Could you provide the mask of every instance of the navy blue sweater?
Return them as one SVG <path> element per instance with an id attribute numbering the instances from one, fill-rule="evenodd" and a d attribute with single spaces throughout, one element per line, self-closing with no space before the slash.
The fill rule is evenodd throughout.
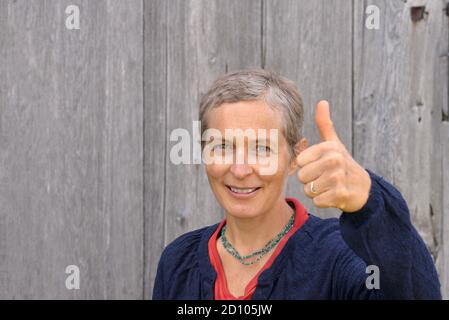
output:
<path id="1" fill-rule="evenodd" d="M 382 178 L 367 170 L 371 178 L 372 184 L 368 201 L 357 213 L 342 213 L 339 219 L 321 219 L 310 214 L 308 220 L 290 238 L 270 268 L 260 274 L 252 299 L 441 299 L 439 280 L 431 257 L 423 241 L 411 223 L 408 206 L 398 190 Z M 161 256 L 159 263 L 153 291 L 153 299 L 213 299 L 214 285 L 216 274 L 208 256 L 208 241 L 218 226 L 217 224 L 187 233 L 179 237 L 167 246 Z M 379 267 L 380 289 L 368 289 L 366 282 L 372 271 L 366 269 L 369 264 Z"/>

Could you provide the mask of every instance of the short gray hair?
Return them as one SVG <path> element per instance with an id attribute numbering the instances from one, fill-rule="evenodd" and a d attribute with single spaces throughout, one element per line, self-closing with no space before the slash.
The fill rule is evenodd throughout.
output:
<path id="1" fill-rule="evenodd" d="M 283 118 L 283 133 L 289 146 L 290 155 L 295 156 L 295 147 L 302 137 L 303 121 L 304 117 L 303 104 L 302 98 L 295 84 L 290 80 L 281 76 L 273 71 L 261 69 L 243 69 L 224 74 L 217 79 L 200 101 L 199 118 L 201 125 L 201 137 L 208 128 L 208 122 L 207 115 L 210 110 L 218 107 L 225 103 L 234 103 L 242 101 L 252 101 L 256 100 L 265 102 L 271 107 L 281 111 Z"/>

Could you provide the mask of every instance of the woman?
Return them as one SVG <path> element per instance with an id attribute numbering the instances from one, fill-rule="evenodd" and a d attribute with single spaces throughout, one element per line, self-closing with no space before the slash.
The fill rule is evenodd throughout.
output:
<path id="1" fill-rule="evenodd" d="M 440 299 L 440 285 L 430 254 L 411 222 L 406 203 L 397 189 L 370 170 L 366 170 L 355 161 L 338 138 L 331 121 L 328 102 L 322 101 L 317 105 L 315 122 L 322 141 L 310 147 L 302 136 L 303 108 L 302 99 L 292 82 L 272 72 L 256 69 L 233 72 L 220 77 L 202 99 L 200 107 L 200 118 L 204 140 L 203 149 L 209 157 L 205 168 L 212 191 L 225 212 L 225 218 L 220 223 L 184 234 L 167 246 L 163 252 L 159 263 L 152 299 L 430 299 Z M 301 203 L 293 198 L 285 198 L 286 179 L 297 171 L 305 193 L 317 207 L 333 207 L 342 210 L 341 218 L 323 220 L 308 213 Z M 228 132 L 254 132 L 274 130 L 279 133 L 276 139 L 263 135 L 242 140 Z M 263 174 L 267 159 L 275 160 L 275 170 Z M 210 128 L 220 135 L 205 135 Z M 243 161 L 237 161 L 237 155 L 243 155 Z M 256 161 L 249 161 L 251 155 L 255 156 Z"/>

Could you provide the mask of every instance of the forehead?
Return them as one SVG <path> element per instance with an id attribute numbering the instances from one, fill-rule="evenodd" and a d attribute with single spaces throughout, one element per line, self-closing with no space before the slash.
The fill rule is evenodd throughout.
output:
<path id="1" fill-rule="evenodd" d="M 279 129 L 282 133 L 282 116 L 280 111 L 271 107 L 263 101 L 240 101 L 242 102 L 230 103 L 225 103 L 218 107 L 211 110 L 208 116 L 208 127 L 217 129 L 223 131 L 226 129 L 232 129 L 239 128 L 244 130 L 249 128 L 256 129 L 260 128 L 267 129 Z"/>

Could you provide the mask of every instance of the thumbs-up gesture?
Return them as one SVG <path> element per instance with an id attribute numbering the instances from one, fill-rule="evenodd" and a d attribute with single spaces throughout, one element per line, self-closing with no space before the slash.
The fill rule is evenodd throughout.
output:
<path id="1" fill-rule="evenodd" d="M 315 122 L 321 138 L 321 142 L 306 149 L 297 156 L 296 161 L 299 167 L 298 178 L 304 185 L 304 191 L 306 195 L 312 199 L 315 206 L 322 208 L 334 207 L 346 212 L 355 212 L 362 208 L 368 199 L 369 193 L 371 186 L 371 179 L 367 171 L 354 160 L 338 137 L 331 120 L 329 106 L 328 102 L 323 100 L 317 104 L 316 109 Z"/>

